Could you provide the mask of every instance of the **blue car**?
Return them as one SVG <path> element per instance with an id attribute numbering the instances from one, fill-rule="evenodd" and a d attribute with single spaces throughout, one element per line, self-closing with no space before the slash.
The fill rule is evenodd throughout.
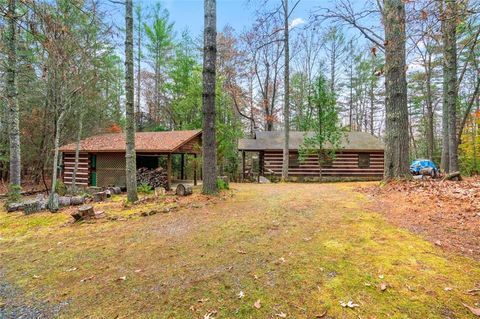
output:
<path id="1" fill-rule="evenodd" d="M 428 175 L 434 178 L 438 176 L 439 175 L 439 171 L 437 167 L 434 163 L 433 161 L 426 159 L 416 159 L 418 160 L 413 160 L 410 166 L 410 171 L 412 175 Z"/>

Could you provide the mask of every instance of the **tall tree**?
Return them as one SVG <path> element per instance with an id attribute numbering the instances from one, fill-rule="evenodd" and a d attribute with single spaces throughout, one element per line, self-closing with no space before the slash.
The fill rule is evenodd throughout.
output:
<path id="1" fill-rule="evenodd" d="M 448 139 L 443 141 L 443 147 L 447 149 L 442 154 L 442 160 L 445 160 L 443 166 L 446 172 L 454 172 L 458 171 L 458 151 L 457 128 L 457 101 L 458 97 L 457 76 L 457 39 L 456 35 L 457 21 L 457 7 L 456 0 L 445 0 L 444 5 L 444 9 L 441 20 L 442 26 L 442 33 L 444 61 L 443 68 L 443 101 L 444 133 L 443 137 Z M 448 161 L 448 166 L 445 162 Z"/>
<path id="2" fill-rule="evenodd" d="M 408 108 L 407 103 L 406 64 L 406 57 L 405 4 L 403 0 L 384 0 L 383 17 L 385 32 L 385 77 L 386 99 L 385 163 L 384 176 L 387 180 L 393 178 L 401 178 L 409 176 L 408 162 L 409 158 Z"/>
<path id="3" fill-rule="evenodd" d="M 289 157 L 289 145 L 290 123 L 290 92 L 289 88 L 290 82 L 290 76 L 289 65 L 290 61 L 289 46 L 290 48 L 289 39 L 289 17 L 288 0 L 282 0 L 282 3 L 284 15 L 284 110 L 283 114 L 284 120 L 284 141 L 283 150 L 282 173 L 282 180 L 285 181 L 288 179 Z"/>
<path id="4" fill-rule="evenodd" d="M 136 112 L 136 126 L 139 131 L 142 131 L 143 125 L 142 119 L 141 104 L 141 88 L 142 76 L 141 78 L 142 70 L 141 65 L 143 57 L 142 46 L 142 42 L 144 33 L 143 18 L 142 6 L 139 4 L 135 6 L 135 14 L 136 22 L 135 26 L 136 36 L 136 47 L 137 45 L 136 56 L 136 92 L 135 106 Z"/>
<path id="5" fill-rule="evenodd" d="M 215 124 L 215 108 L 216 68 L 216 56 L 217 52 L 216 39 L 216 0 L 204 0 L 204 28 L 203 73 L 203 165 L 203 188 L 202 190 L 204 194 L 213 194 L 218 192 L 216 166 L 216 147 Z"/>
<path id="6" fill-rule="evenodd" d="M 125 4 L 126 8 L 125 18 L 126 26 L 125 51 L 125 81 L 126 103 L 126 177 L 127 195 L 128 201 L 133 202 L 138 201 L 136 174 L 136 162 L 135 139 L 135 118 L 134 97 L 133 52 L 133 9 L 132 0 L 126 0 Z"/>
<path id="7" fill-rule="evenodd" d="M 8 21 L 7 48 L 7 52 L 6 89 L 8 107 L 9 125 L 10 159 L 10 185 L 17 188 L 21 187 L 21 157 L 20 140 L 19 117 L 19 109 L 17 97 L 17 51 L 16 28 L 17 21 L 16 8 L 16 0 L 9 0 L 7 17 Z"/>

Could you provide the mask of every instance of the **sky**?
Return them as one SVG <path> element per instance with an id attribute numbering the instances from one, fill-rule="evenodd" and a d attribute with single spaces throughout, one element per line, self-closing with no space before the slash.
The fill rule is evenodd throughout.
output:
<path id="1" fill-rule="evenodd" d="M 139 3 L 145 8 L 153 7 L 156 3 L 160 3 L 163 8 L 167 9 L 170 15 L 170 21 L 174 23 L 174 29 L 178 35 L 187 28 L 193 36 L 201 35 L 203 28 L 203 0 L 134 0 L 134 4 Z M 232 26 L 238 33 L 252 25 L 254 17 L 254 11 L 263 0 L 217 0 L 217 28 L 220 32 L 226 26 Z M 330 5 L 333 1 L 325 0 L 301 0 L 292 15 L 290 21 L 294 21 L 295 25 L 300 25 L 309 20 L 311 10 L 320 6 L 324 7 Z M 123 9 L 118 5 L 112 5 L 108 0 L 104 0 L 104 8 L 115 23 L 119 25 L 123 24 Z M 281 0 L 270 0 L 272 4 L 278 4 Z M 295 1 L 290 0 L 291 6 Z"/>

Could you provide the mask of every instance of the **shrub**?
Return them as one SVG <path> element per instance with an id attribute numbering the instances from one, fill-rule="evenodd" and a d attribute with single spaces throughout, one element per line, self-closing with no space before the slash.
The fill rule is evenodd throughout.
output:
<path id="1" fill-rule="evenodd" d="M 217 180 L 217 186 L 218 190 L 225 190 L 229 189 L 229 184 L 223 179 L 218 177 Z"/>
<path id="2" fill-rule="evenodd" d="M 65 184 L 61 180 L 57 180 L 55 187 L 55 192 L 60 196 L 64 196 L 66 195 L 68 190 Z"/>
<path id="3" fill-rule="evenodd" d="M 137 192 L 141 194 L 151 194 L 153 191 L 152 187 L 146 183 L 141 183 L 137 188 Z"/>

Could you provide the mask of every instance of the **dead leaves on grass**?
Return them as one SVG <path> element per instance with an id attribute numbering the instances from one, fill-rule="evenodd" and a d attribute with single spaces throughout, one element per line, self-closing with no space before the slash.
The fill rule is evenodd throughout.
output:
<path id="1" fill-rule="evenodd" d="M 463 306 L 470 310 L 471 313 L 475 315 L 480 317 L 480 308 L 475 308 L 468 305 L 464 303 L 463 302 Z"/>
<path id="2" fill-rule="evenodd" d="M 259 309 L 261 308 L 261 300 L 259 299 L 254 303 L 253 307 L 254 305 L 254 308 Z"/>

